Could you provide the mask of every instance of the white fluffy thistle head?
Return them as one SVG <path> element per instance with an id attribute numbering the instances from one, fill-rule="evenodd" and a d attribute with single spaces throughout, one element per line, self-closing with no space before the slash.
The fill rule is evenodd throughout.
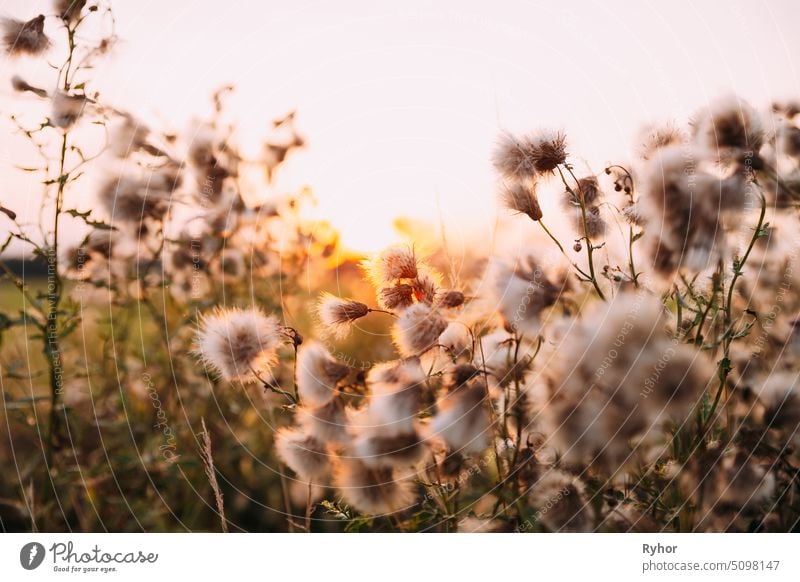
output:
<path id="1" fill-rule="evenodd" d="M 2 38 L 7 53 L 11 56 L 17 56 L 24 55 L 37 56 L 45 52 L 51 45 L 50 41 L 44 32 L 45 15 L 40 15 L 28 21 L 22 21 L 11 18 L 3 18 L 0 22 L 2 29 Z"/>
<path id="2" fill-rule="evenodd" d="M 340 492 L 345 501 L 364 514 L 378 515 L 389 514 L 407 509 L 413 504 L 416 496 L 416 489 L 413 480 L 398 475 L 393 469 L 383 468 L 372 468 L 361 461 L 353 458 L 341 458 L 336 461 L 334 476 L 334 483 Z"/>
<path id="3" fill-rule="evenodd" d="M 196 342 L 195 352 L 207 366 L 216 372 L 224 379 L 231 382 L 253 383 L 259 380 L 258 376 L 269 375 L 271 369 L 277 361 L 277 350 L 283 340 L 283 329 L 274 316 L 266 316 L 258 308 L 246 309 L 219 309 L 203 318 Z"/>
<path id="4" fill-rule="evenodd" d="M 424 303 L 417 303 L 406 309 L 399 317 L 395 325 L 393 336 L 399 351 L 405 357 L 417 356 L 421 355 L 437 344 L 439 337 L 445 330 L 447 326 L 447 322 L 436 309 L 430 307 Z"/>
<path id="5" fill-rule="evenodd" d="M 330 464 L 330 456 L 325 445 L 314 436 L 306 434 L 300 430 L 283 428 L 276 432 L 275 439 L 275 446 L 278 457 L 293 471 L 300 477 L 308 481 L 318 480 L 329 472 Z"/>
<path id="6" fill-rule="evenodd" d="M 336 337 L 343 338 L 350 332 L 352 324 L 359 319 L 367 315 L 370 311 L 368 306 L 355 300 L 349 299 L 343 299 L 328 293 L 324 293 L 320 299 L 317 308 L 317 312 L 321 323 L 327 332 Z"/>
<path id="7" fill-rule="evenodd" d="M 307 341 L 299 348 L 297 356 L 297 373 L 296 377 L 298 393 L 302 402 L 306 402 L 313 406 L 322 406 L 329 402 L 336 393 L 336 384 L 348 374 L 348 368 L 336 360 L 325 348 L 321 343 L 313 341 Z"/>

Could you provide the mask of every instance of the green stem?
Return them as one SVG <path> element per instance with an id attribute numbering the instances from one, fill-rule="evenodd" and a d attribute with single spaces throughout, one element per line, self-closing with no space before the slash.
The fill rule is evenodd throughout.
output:
<path id="1" fill-rule="evenodd" d="M 600 298 L 605 302 L 606 299 L 597 279 L 594 267 L 593 254 L 595 248 L 589 237 L 588 230 L 588 224 L 584 196 L 578 180 L 570 166 L 565 164 L 565 167 L 577 184 L 579 191 L 577 194 L 569 185 L 560 166 L 558 168 L 559 174 L 568 192 L 579 201 L 581 212 L 584 235 L 583 239 L 585 240 L 587 247 L 587 254 L 590 280 Z"/>

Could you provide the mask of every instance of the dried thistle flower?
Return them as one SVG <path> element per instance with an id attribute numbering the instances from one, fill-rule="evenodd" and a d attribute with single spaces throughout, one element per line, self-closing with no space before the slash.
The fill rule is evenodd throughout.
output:
<path id="1" fill-rule="evenodd" d="M 465 353 L 471 348 L 472 340 L 469 329 L 463 322 L 453 321 L 447 324 L 445 331 L 440 336 L 438 342 L 452 357 L 456 358 Z"/>
<path id="2" fill-rule="evenodd" d="M 635 437 L 646 434 L 651 439 L 660 438 L 665 421 L 684 419 L 701 398 L 713 374 L 707 359 L 686 345 L 675 342 L 665 330 L 664 307 L 658 299 L 643 293 L 622 292 L 609 303 L 587 314 L 582 321 L 571 324 L 560 343 L 571 347 L 549 361 L 547 376 L 550 398 L 542 416 L 550 442 L 568 464 L 596 464 L 612 474 L 632 458 L 632 444 Z"/>
<path id="3" fill-rule="evenodd" d="M 457 308 L 463 305 L 465 301 L 465 296 L 461 291 L 455 290 L 446 290 L 437 292 L 435 303 L 438 307 L 449 309 Z"/>
<path id="4" fill-rule="evenodd" d="M 275 317 L 265 315 L 258 309 L 217 309 L 213 314 L 205 316 L 202 320 L 194 351 L 206 365 L 213 369 L 224 379 L 231 382 L 249 383 L 259 381 L 259 376 L 268 374 L 277 361 L 277 349 L 282 341 L 282 328 Z"/>
<path id="5" fill-rule="evenodd" d="M 437 400 L 438 412 L 430 424 L 431 432 L 441 438 L 450 449 L 466 455 L 481 452 L 488 446 L 490 434 L 491 424 L 488 408 L 488 388 L 482 379 L 476 378 L 452 387 L 447 393 Z"/>
<path id="6" fill-rule="evenodd" d="M 317 307 L 317 312 L 323 326 L 332 334 L 337 337 L 345 337 L 349 332 L 352 324 L 359 319 L 367 315 L 371 311 L 367 305 L 351 299 L 342 299 L 325 292 L 321 297 Z"/>
<path id="7" fill-rule="evenodd" d="M 596 176 L 587 176 L 578 180 L 576 187 L 571 190 L 565 190 L 565 201 L 568 208 L 580 205 L 579 195 L 583 197 L 583 202 L 586 207 L 594 207 L 598 205 L 602 202 L 602 193 Z"/>
<path id="8" fill-rule="evenodd" d="M 40 15 L 26 22 L 11 18 L 3 18 L 0 22 L 2 28 L 3 40 L 7 53 L 11 56 L 27 55 L 34 56 L 40 55 L 50 47 L 50 41 L 44 32 L 44 25 L 45 19 L 44 15 Z"/>
<path id="9" fill-rule="evenodd" d="M 397 476 L 393 470 L 386 468 L 376 469 L 368 466 L 358 459 L 346 458 L 339 458 L 335 464 L 334 483 L 339 490 L 346 502 L 362 513 L 373 515 L 383 515 L 407 509 L 413 505 L 416 494 L 416 489 L 412 480 Z"/>
<path id="10" fill-rule="evenodd" d="M 433 305 L 436 298 L 440 277 L 430 269 L 420 271 L 415 279 L 411 282 L 413 289 L 415 299 L 428 305 Z"/>
<path id="11" fill-rule="evenodd" d="M 555 304 L 560 295 L 567 289 L 566 280 L 560 280 L 556 277 L 551 278 L 533 255 L 524 255 L 513 265 L 504 260 L 493 258 L 490 263 L 491 278 L 495 304 L 505 321 L 507 328 L 535 335 L 539 333 L 540 317 L 543 310 Z"/>
<path id="12" fill-rule="evenodd" d="M 537 171 L 541 174 L 546 174 L 552 172 L 560 165 L 565 163 L 567 158 L 566 145 L 566 138 L 564 134 L 560 132 L 550 131 L 543 131 L 535 137 L 534 142 L 535 146 L 534 153 L 534 165 Z"/>
<path id="13" fill-rule="evenodd" d="M 645 128 L 642 133 L 644 134 L 641 145 L 639 148 L 639 155 L 643 160 L 648 161 L 662 148 L 674 145 L 679 145 L 688 139 L 684 137 L 683 132 L 672 122 L 662 126 L 653 126 Z"/>
<path id="14" fill-rule="evenodd" d="M 49 94 L 45 90 L 31 85 L 23 79 L 17 75 L 12 76 L 12 87 L 15 91 L 22 92 L 30 92 L 36 95 L 41 98 L 45 98 Z"/>
<path id="15" fill-rule="evenodd" d="M 365 430 L 353 440 L 352 453 L 367 466 L 373 468 L 397 468 L 412 466 L 422 459 L 425 452 L 425 448 L 419 434 L 414 430 L 402 434 L 386 435 L 379 429 Z"/>
<path id="16" fill-rule="evenodd" d="M 327 403 L 321 406 L 315 407 L 307 405 L 303 405 L 298 408 L 296 414 L 296 421 L 305 433 L 314 437 L 321 442 L 339 444 L 345 444 L 350 442 L 351 436 L 348 430 L 348 419 L 347 408 L 341 397 L 336 396 Z"/>
<path id="17" fill-rule="evenodd" d="M 293 471 L 301 478 L 308 481 L 316 480 L 326 475 L 330 468 L 330 456 L 325 445 L 313 436 L 308 435 L 299 430 L 282 428 L 275 433 L 275 447 L 278 457 Z"/>
<path id="18" fill-rule="evenodd" d="M 348 374 L 348 367 L 340 363 L 332 356 L 328 352 L 322 344 L 314 341 L 310 341 L 305 343 L 298 349 L 296 366 L 297 370 L 297 388 L 301 401 L 306 402 L 314 406 L 323 406 L 335 396 L 337 383 Z"/>
<path id="19" fill-rule="evenodd" d="M 417 356 L 422 354 L 437 344 L 439 336 L 447 328 L 447 322 L 436 310 L 423 303 L 418 303 L 406 309 L 399 317 L 394 327 L 393 337 L 400 353 L 406 357 Z"/>
<path id="20" fill-rule="evenodd" d="M 86 4 L 86 0 L 55 0 L 55 9 L 58 15 L 66 22 L 73 23 L 80 19 L 82 11 Z"/>
<path id="21" fill-rule="evenodd" d="M 532 488 L 529 495 L 531 503 L 538 510 L 536 514 L 539 520 L 552 532 L 589 532 L 593 530 L 594 513 L 593 509 L 585 494 L 585 488 L 582 482 L 573 476 L 561 470 L 555 469 L 550 469 L 540 478 Z"/>
<path id="22" fill-rule="evenodd" d="M 51 121 L 57 127 L 64 129 L 71 127 L 83 113 L 83 111 L 87 103 L 86 97 L 82 95 L 69 95 L 60 91 L 55 93 L 52 100 L 52 108 Z"/>
<path id="23" fill-rule="evenodd" d="M 516 137 L 510 133 L 504 132 L 499 137 L 492 159 L 494 166 L 501 176 L 512 182 L 521 182 L 527 180 L 535 180 L 537 176 L 535 161 L 535 146 L 529 139 Z"/>
<path id="24" fill-rule="evenodd" d="M 655 268 L 666 273 L 672 272 L 683 266 L 700 271 L 715 261 L 724 250 L 724 228 L 720 221 L 722 217 L 720 208 L 731 208 L 735 204 L 722 201 L 723 188 L 720 180 L 703 169 L 704 151 L 673 146 L 661 149 L 648 166 L 648 171 L 643 181 L 642 194 L 638 204 L 641 208 L 641 213 L 647 217 L 649 226 L 645 235 L 651 251 Z"/>
<path id="25" fill-rule="evenodd" d="M 140 223 L 146 218 L 157 220 L 163 220 L 170 207 L 171 193 L 168 189 L 169 185 L 166 180 L 158 176 L 154 176 L 152 180 L 141 179 L 129 176 L 122 176 L 106 182 L 99 192 L 99 199 L 112 219 L 124 222 Z"/>
<path id="26" fill-rule="evenodd" d="M 501 203 L 508 209 L 514 212 L 525 214 L 534 221 L 540 220 L 543 215 L 532 180 L 525 181 L 518 181 L 508 184 L 504 184 L 501 188 L 500 193 Z"/>
<path id="27" fill-rule="evenodd" d="M 402 245 L 390 246 L 370 261 L 365 261 L 363 265 L 371 280 L 377 287 L 381 287 L 388 283 L 393 283 L 400 279 L 413 279 L 417 277 L 417 260 L 413 249 Z"/>
<path id="28" fill-rule="evenodd" d="M 733 96 L 727 96 L 716 100 L 696 115 L 693 125 L 694 136 L 698 144 L 725 158 L 731 155 L 730 150 L 739 150 L 752 151 L 757 155 L 764 142 L 764 131 L 762 122 L 755 110 L 748 103 Z"/>
<path id="29" fill-rule="evenodd" d="M 370 393 L 368 404 L 358 422 L 353 423 L 356 430 L 379 428 L 384 435 L 408 434 L 414 431 L 415 422 L 421 406 L 422 390 L 426 377 L 417 358 L 386 363 L 373 367 L 368 374 L 366 380 Z"/>
<path id="30" fill-rule="evenodd" d="M 585 225 L 584 222 L 584 214 L 579 207 L 571 209 L 570 214 L 573 223 L 573 227 L 581 234 L 586 234 L 590 239 L 595 240 L 603 236 L 606 231 L 606 223 L 601 214 L 599 207 L 593 206 L 585 208 Z"/>
<path id="31" fill-rule="evenodd" d="M 390 287 L 385 287 L 381 289 L 379 295 L 380 303 L 385 309 L 394 310 L 401 310 L 406 308 L 413 304 L 414 300 L 414 290 L 412 286 L 404 283 L 399 283 Z"/>

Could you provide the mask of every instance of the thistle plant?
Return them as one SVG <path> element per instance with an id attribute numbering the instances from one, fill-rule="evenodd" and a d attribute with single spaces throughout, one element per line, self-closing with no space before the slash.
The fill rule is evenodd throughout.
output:
<path id="1" fill-rule="evenodd" d="M 181 131 L 145 125 L 135 113 L 104 101 L 91 67 L 115 45 L 114 16 L 106 2 L 55 2 L 54 15 L 4 21 L 2 41 L 9 58 L 57 61 L 47 85 L 15 75 L 12 88 L 47 111 L 38 122 L 16 114 L 11 121 L 40 157 L 38 166 L 21 168 L 42 184 L 40 221 L 25 223 L 13 198 L 3 197 L 0 217 L 8 226 L 0 267 L 22 301 L 19 314 L 4 306 L 0 319 L 4 418 L 14 442 L 0 441 L 0 461 L 11 477 L 0 484 L 3 527 L 20 530 L 517 531 L 794 531 L 798 526 L 800 395 L 797 379 L 800 246 L 796 240 L 800 166 L 800 105 L 780 102 L 764 113 L 733 96 L 711 103 L 688 121 L 649 129 L 635 156 L 593 171 L 569 149 L 568 132 L 501 133 L 488 165 L 499 175 L 498 198 L 525 242 L 516 255 L 472 253 L 458 272 L 444 243 L 429 249 L 412 239 L 367 256 L 345 251 L 331 225 L 305 216 L 313 191 L 284 190 L 280 177 L 306 143 L 294 112 L 273 119 L 259 153 L 242 148 L 225 86 L 211 96 L 209 112 Z M 20 278 L 8 263 L 13 244 L 47 267 L 46 285 Z M 33 341 L 42 345 L 42 361 L 19 355 Z M 79 243 L 67 246 L 67 235 L 79 232 Z"/>

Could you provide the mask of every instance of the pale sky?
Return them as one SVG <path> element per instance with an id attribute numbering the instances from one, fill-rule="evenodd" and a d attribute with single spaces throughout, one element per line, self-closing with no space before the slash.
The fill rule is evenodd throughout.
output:
<path id="1" fill-rule="evenodd" d="M 499 129 L 525 131 L 544 126 L 564 129 L 572 152 L 600 171 L 606 162 L 630 160 L 635 134 L 644 122 L 683 118 L 718 94 L 735 93 L 764 108 L 772 99 L 800 96 L 798 15 L 800 8 L 795 0 L 697 1 L 455 1 L 351 2 L 191 1 L 121 0 L 114 3 L 121 42 L 108 63 L 97 71 L 97 84 L 106 101 L 185 129 L 193 116 L 207 112 L 211 90 L 230 82 L 238 88 L 230 104 L 243 129 L 242 140 L 254 147 L 270 119 L 295 108 L 298 112 L 298 124 L 310 146 L 287 167 L 286 185 L 311 184 L 320 202 L 315 214 L 330 218 L 342 230 L 345 243 L 359 250 L 373 250 L 393 240 L 392 218 L 403 215 L 437 222 L 440 208 L 452 241 L 483 241 L 498 216 L 489 156 Z M 0 162 L 4 178 L 4 202 L 12 190 L 29 209 L 35 207 L 35 187 L 23 176 L 7 177 L 19 155 L 15 140 L 4 133 L 0 138 Z M 48 1 L 0 0 L 0 14 L 25 18 L 50 10 Z M 38 75 L 30 62 L 4 63 L 0 67 L 0 103 L 5 117 L 11 102 L 8 80 L 15 71 Z"/>

